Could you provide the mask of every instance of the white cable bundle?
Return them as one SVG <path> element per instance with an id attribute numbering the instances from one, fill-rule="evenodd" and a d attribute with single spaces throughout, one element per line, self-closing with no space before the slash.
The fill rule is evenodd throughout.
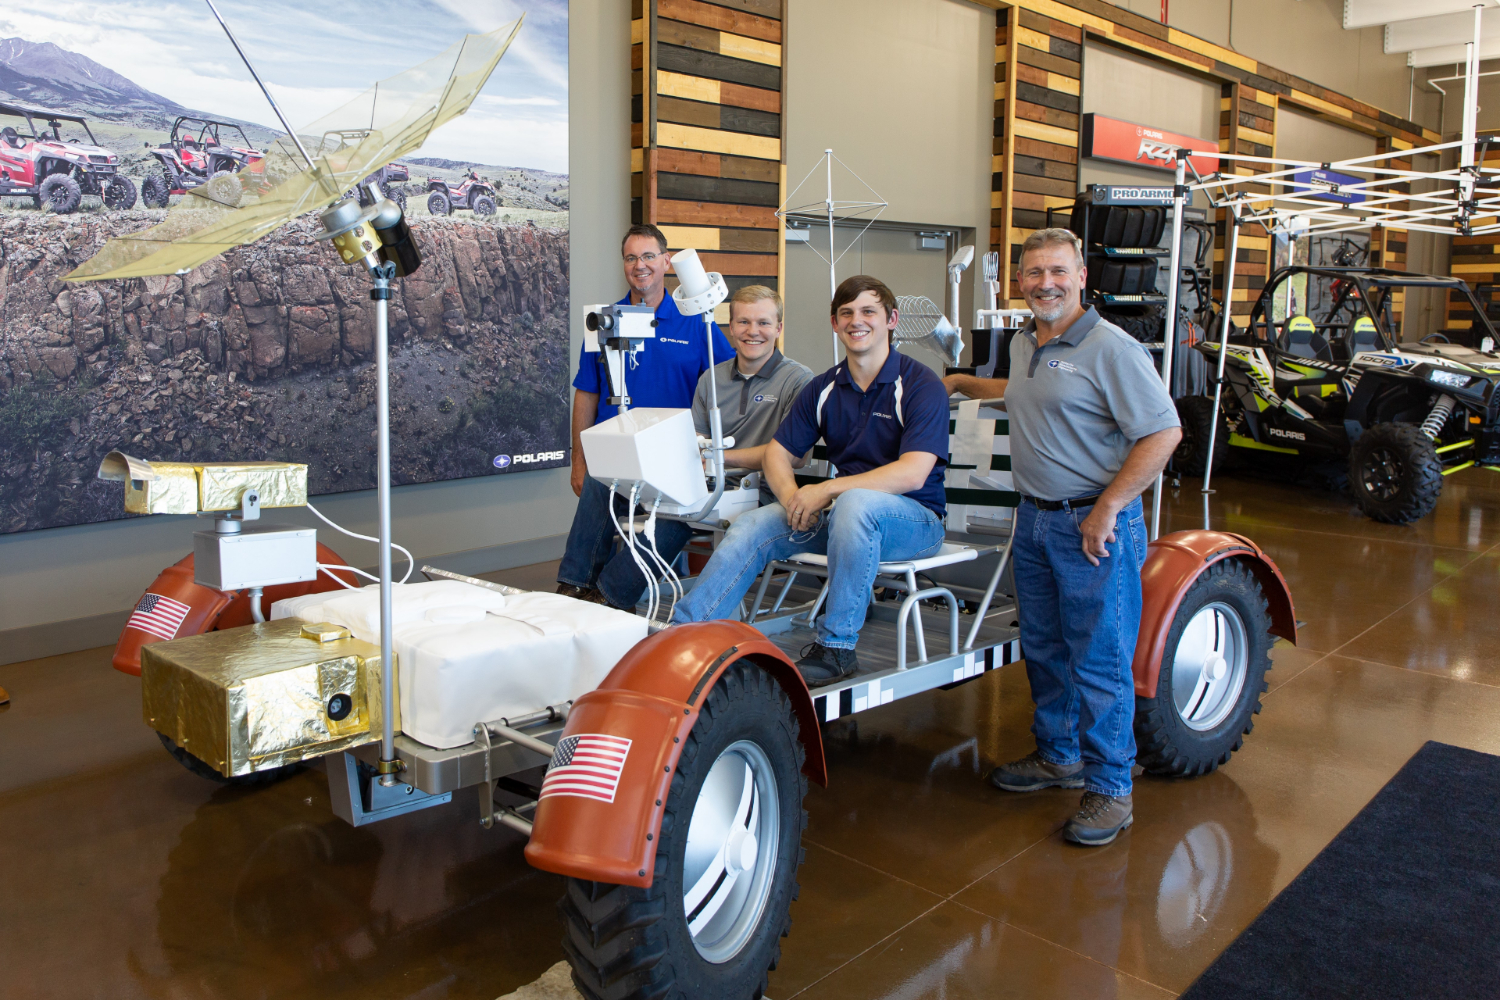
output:
<path id="1" fill-rule="evenodd" d="M 381 580 L 377 576 L 349 565 L 339 566 L 318 563 L 318 569 L 346 589 L 359 589 L 336 576 L 333 570 L 346 570 L 377 583 Z M 304 505 L 316 516 L 331 527 L 347 536 L 379 544 L 379 538 L 360 534 L 350 531 L 337 524 L 319 511 L 309 502 Z M 401 551 L 408 559 L 408 570 L 399 583 L 406 583 L 414 568 L 414 559 L 409 550 L 392 542 L 392 548 Z"/>
<path id="2" fill-rule="evenodd" d="M 658 623 L 657 615 L 660 609 L 660 582 L 653 564 L 661 569 L 661 578 L 666 580 L 672 592 L 672 600 L 665 620 L 670 621 L 676 604 L 684 596 L 680 578 L 660 554 L 655 542 L 655 526 L 660 497 L 656 499 L 643 529 L 650 546 L 640 544 L 633 529 L 633 517 L 640 494 L 640 485 L 633 486 L 628 502 L 626 522 L 622 524 L 615 512 L 615 498 L 617 494 L 618 480 L 611 483 L 609 505 L 610 515 L 618 533 L 645 581 L 647 596 L 647 618 L 649 622 Z"/>

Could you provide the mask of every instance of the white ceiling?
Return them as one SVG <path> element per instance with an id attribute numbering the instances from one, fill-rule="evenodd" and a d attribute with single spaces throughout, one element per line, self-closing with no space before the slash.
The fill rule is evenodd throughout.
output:
<path id="1" fill-rule="evenodd" d="M 1389 54 L 1406 53 L 1409 66 L 1425 67 L 1465 62 L 1465 43 L 1473 40 L 1475 7 L 1483 7 L 1480 48 L 1481 59 L 1500 58 L 1500 0 L 1344 0 L 1343 25 L 1348 30 L 1384 24 L 1384 51 Z"/>

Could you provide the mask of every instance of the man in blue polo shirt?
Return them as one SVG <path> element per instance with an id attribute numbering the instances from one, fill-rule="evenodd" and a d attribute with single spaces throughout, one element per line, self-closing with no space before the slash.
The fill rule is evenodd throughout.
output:
<path id="1" fill-rule="evenodd" d="M 936 552 L 943 541 L 945 504 L 943 481 L 948 449 L 949 397 L 940 380 L 925 366 L 891 349 L 890 336 L 898 321 L 895 297 L 881 281 L 861 274 L 839 284 L 831 304 L 831 323 L 846 351 L 846 360 L 806 384 L 764 454 L 764 475 L 779 502 L 740 516 L 732 525 L 691 592 L 676 606 L 675 621 L 690 622 L 734 617 L 747 590 L 768 563 L 803 552 L 827 553 L 830 579 L 825 612 L 817 622 L 818 640 L 804 649 L 798 665 L 809 684 L 826 683 L 853 674 L 858 668 L 855 648 L 879 562 L 919 558 Z M 798 488 L 792 464 L 822 438 L 837 477 Z"/>
<path id="2" fill-rule="evenodd" d="M 608 402 L 609 381 L 603 352 L 581 352 L 572 413 L 572 488 L 579 500 L 558 574 L 558 593 L 623 609 L 634 609 L 644 591 L 646 582 L 629 552 L 613 553 L 615 526 L 609 510 L 609 488 L 588 475 L 580 438 L 581 431 L 618 414 L 618 407 Z M 711 367 L 703 317 L 681 315 L 664 285 L 670 262 L 665 235 L 654 225 L 631 226 L 622 242 L 624 274 L 631 291 L 619 304 L 645 304 L 655 307 L 656 332 L 626 364 L 626 381 L 632 407 L 691 408 L 699 377 Z M 657 548 L 667 562 L 676 557 L 691 533 L 684 522 L 658 520 L 656 531 Z M 715 323 L 712 327 L 714 363 L 733 357 L 733 349 Z M 623 519 L 630 515 L 627 498 L 616 497 L 615 515 Z"/>

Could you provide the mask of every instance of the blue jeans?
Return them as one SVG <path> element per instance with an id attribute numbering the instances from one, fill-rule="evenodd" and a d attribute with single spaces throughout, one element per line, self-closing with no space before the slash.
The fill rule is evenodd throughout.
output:
<path id="1" fill-rule="evenodd" d="M 586 477 L 559 569 L 557 582 L 578 587 L 596 587 L 616 608 L 633 609 L 646 591 L 646 580 L 628 550 L 614 551 L 615 526 L 609 513 L 609 488 L 592 477 Z M 657 550 L 668 564 L 675 559 L 691 536 L 691 529 L 686 523 L 658 518 L 655 529 Z M 614 510 L 623 524 L 628 515 L 628 489 L 623 496 L 617 490 Z"/>
<path id="2" fill-rule="evenodd" d="M 1146 535 L 1139 498 L 1120 511 L 1115 524 L 1116 541 L 1106 544 L 1110 554 L 1095 568 L 1083 554 L 1080 525 L 1093 508 L 1045 512 L 1024 501 L 1019 508 L 1012 560 L 1020 615 L 1021 644 L 1035 707 L 1033 731 L 1041 757 L 1055 764 L 1084 762 L 1085 789 L 1113 796 L 1130 794 L 1135 756 L 1133 660 L 1142 606 L 1140 574 L 1146 551 Z"/>
<path id="3" fill-rule="evenodd" d="M 936 514 L 910 497 L 863 489 L 852 489 L 839 496 L 831 512 L 825 510 L 818 526 L 813 531 L 796 532 L 788 525 L 786 511 L 779 503 L 756 509 L 737 518 L 697 580 L 695 588 L 676 606 L 674 621 L 692 622 L 735 617 L 741 600 L 767 564 L 805 551 L 828 555 L 830 585 L 823 614 L 816 625 L 820 643 L 831 648 L 854 649 L 863 624 L 879 562 L 919 558 L 935 553 L 942 543 L 945 528 Z"/>

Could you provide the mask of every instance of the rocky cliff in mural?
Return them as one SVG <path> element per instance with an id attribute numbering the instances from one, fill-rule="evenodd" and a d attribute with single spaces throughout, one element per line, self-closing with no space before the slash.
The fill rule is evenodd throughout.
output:
<path id="1" fill-rule="evenodd" d="M 150 459 L 185 461 L 275 459 L 308 462 L 313 493 L 369 488 L 374 482 L 373 308 L 365 276 L 312 238 L 316 223 L 305 220 L 180 276 L 77 285 L 59 280 L 110 237 L 142 229 L 161 213 L 133 212 L 62 217 L 30 212 L 0 215 L 0 532 L 121 517 L 119 489 L 93 481 L 99 459 L 113 447 Z M 426 262 L 420 272 L 399 282 L 391 303 L 393 472 L 397 484 L 498 473 L 494 457 L 566 448 L 568 237 L 567 230 L 425 218 L 414 228 Z"/>

